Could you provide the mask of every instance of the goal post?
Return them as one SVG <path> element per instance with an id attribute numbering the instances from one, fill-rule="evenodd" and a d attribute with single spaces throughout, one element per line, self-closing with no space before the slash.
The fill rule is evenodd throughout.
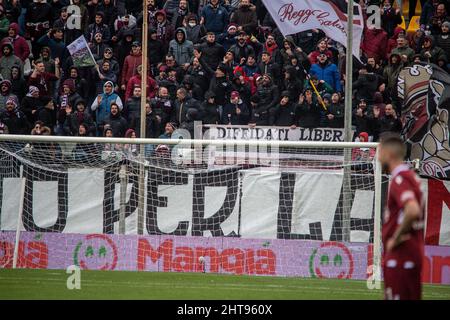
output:
<path id="1" fill-rule="evenodd" d="M 376 156 L 378 143 L 290 141 L 151 139 L 0 135 L 0 161 L 4 165 L 0 175 L 0 267 L 37 268 L 64 268 L 69 262 L 89 269 L 179 271 L 230 273 L 365 279 L 370 265 L 376 279 L 380 279 L 381 247 L 381 219 L 383 183 L 381 168 Z M 113 258 L 106 263 L 101 262 L 111 254 Z M 344 160 L 346 151 L 350 156 L 350 162 Z"/>

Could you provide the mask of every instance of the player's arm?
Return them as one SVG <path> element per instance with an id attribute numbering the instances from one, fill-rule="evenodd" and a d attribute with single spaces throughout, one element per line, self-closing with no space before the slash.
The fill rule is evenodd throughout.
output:
<path id="1" fill-rule="evenodd" d="M 408 239 L 409 239 L 409 235 L 406 234 L 412 229 L 413 224 L 416 220 L 420 219 L 421 213 L 420 205 L 416 199 L 412 198 L 408 199 L 404 205 L 404 212 L 403 221 L 397 229 L 392 237 L 388 242 L 387 246 L 387 250 L 390 251 Z"/>

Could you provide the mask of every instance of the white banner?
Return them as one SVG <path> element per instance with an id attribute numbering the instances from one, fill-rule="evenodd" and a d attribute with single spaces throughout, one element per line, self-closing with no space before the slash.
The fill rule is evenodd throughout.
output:
<path id="1" fill-rule="evenodd" d="M 256 127 L 233 125 L 205 125 L 204 127 L 209 129 L 209 139 L 230 140 L 265 140 L 288 141 L 313 141 L 317 142 L 321 141 L 336 142 L 344 142 L 344 129 L 336 128 L 304 128 L 298 127 L 294 129 L 289 127 L 260 126 Z"/>
<path id="2" fill-rule="evenodd" d="M 145 233 L 213 237 L 225 236 L 252 239 L 305 239 L 329 241 L 339 240 L 341 232 L 342 189 L 343 173 L 339 172 L 298 171 L 294 172 L 271 172 L 260 169 L 244 170 L 222 170 L 193 174 L 164 171 L 149 172 L 146 178 L 146 188 L 145 201 Z M 120 187 L 116 176 L 99 169 L 74 169 L 57 179 L 51 178 L 31 181 L 28 175 L 22 230 L 38 232 L 89 233 L 117 233 L 120 202 Z M 423 180 L 426 185 L 427 212 L 426 243 L 432 245 L 450 245 L 450 181 L 431 180 Z M 352 221 L 351 242 L 369 242 L 373 234 L 373 207 L 374 191 L 367 187 L 373 185 L 373 175 L 352 175 L 352 185 L 355 189 L 352 199 L 351 216 Z M 0 231 L 16 230 L 21 178 L 4 178 L 1 198 Z M 126 197 L 126 234 L 136 234 L 137 196 L 137 181 L 129 181 Z"/>
<path id="3" fill-rule="evenodd" d="M 312 29 L 321 29 L 329 37 L 340 43 L 345 47 L 347 46 L 347 16 L 346 12 L 347 0 L 275 0 L 262 0 L 282 34 L 285 36 Z M 361 8 L 355 1 L 354 8 L 355 9 L 353 24 L 353 55 L 359 59 L 360 55 L 360 44 L 363 31 L 363 18 Z"/>

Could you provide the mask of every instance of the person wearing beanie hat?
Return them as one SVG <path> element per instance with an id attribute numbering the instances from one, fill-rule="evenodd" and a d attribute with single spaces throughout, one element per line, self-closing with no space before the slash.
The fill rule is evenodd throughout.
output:
<path id="1" fill-rule="evenodd" d="M 230 125 L 247 125 L 249 120 L 250 115 L 250 111 L 247 106 L 240 97 L 239 92 L 233 91 L 230 95 L 230 99 L 229 103 L 225 105 L 223 109 L 222 118 L 222 123 Z"/>
<path id="2" fill-rule="evenodd" d="M 223 107 L 227 102 L 232 87 L 230 81 L 226 78 L 229 71 L 228 67 L 224 63 L 220 63 L 217 67 L 212 79 L 210 85 L 209 89 L 216 95 L 215 101 L 218 105 Z M 209 67 L 203 64 L 201 65 L 207 68 Z"/>
<path id="3" fill-rule="evenodd" d="M 98 60 L 97 59 L 97 64 L 101 66 L 104 61 L 109 61 L 110 63 L 110 70 L 118 77 L 120 73 L 120 66 L 118 62 L 114 57 L 114 52 L 112 47 L 108 46 L 106 46 L 103 52 L 103 54 L 102 59 Z"/>
<path id="4" fill-rule="evenodd" d="M 18 100 L 17 96 L 15 94 L 11 93 L 12 84 L 11 81 L 5 79 L 0 82 L 0 111 L 5 109 L 6 103 L 7 100 L 11 97 L 16 98 L 14 99 Z"/>
<path id="5" fill-rule="evenodd" d="M 6 125 L 8 129 L 10 134 L 29 134 L 29 126 L 25 115 L 18 107 L 17 103 L 14 98 L 10 98 L 6 101 L 6 105 L 5 110 L 0 112 L 0 121 Z"/>
<path id="6" fill-rule="evenodd" d="M 133 41 L 132 46 L 131 53 L 126 57 L 123 65 L 121 79 L 121 90 L 126 92 L 126 86 L 129 80 L 134 76 L 138 74 L 137 66 L 142 65 L 142 56 L 141 43 L 138 41 Z"/>
<path id="7" fill-rule="evenodd" d="M 442 49 L 447 53 L 447 64 L 450 60 L 450 21 L 445 21 L 441 26 L 441 33 L 437 36 L 436 41 L 436 45 Z"/>

